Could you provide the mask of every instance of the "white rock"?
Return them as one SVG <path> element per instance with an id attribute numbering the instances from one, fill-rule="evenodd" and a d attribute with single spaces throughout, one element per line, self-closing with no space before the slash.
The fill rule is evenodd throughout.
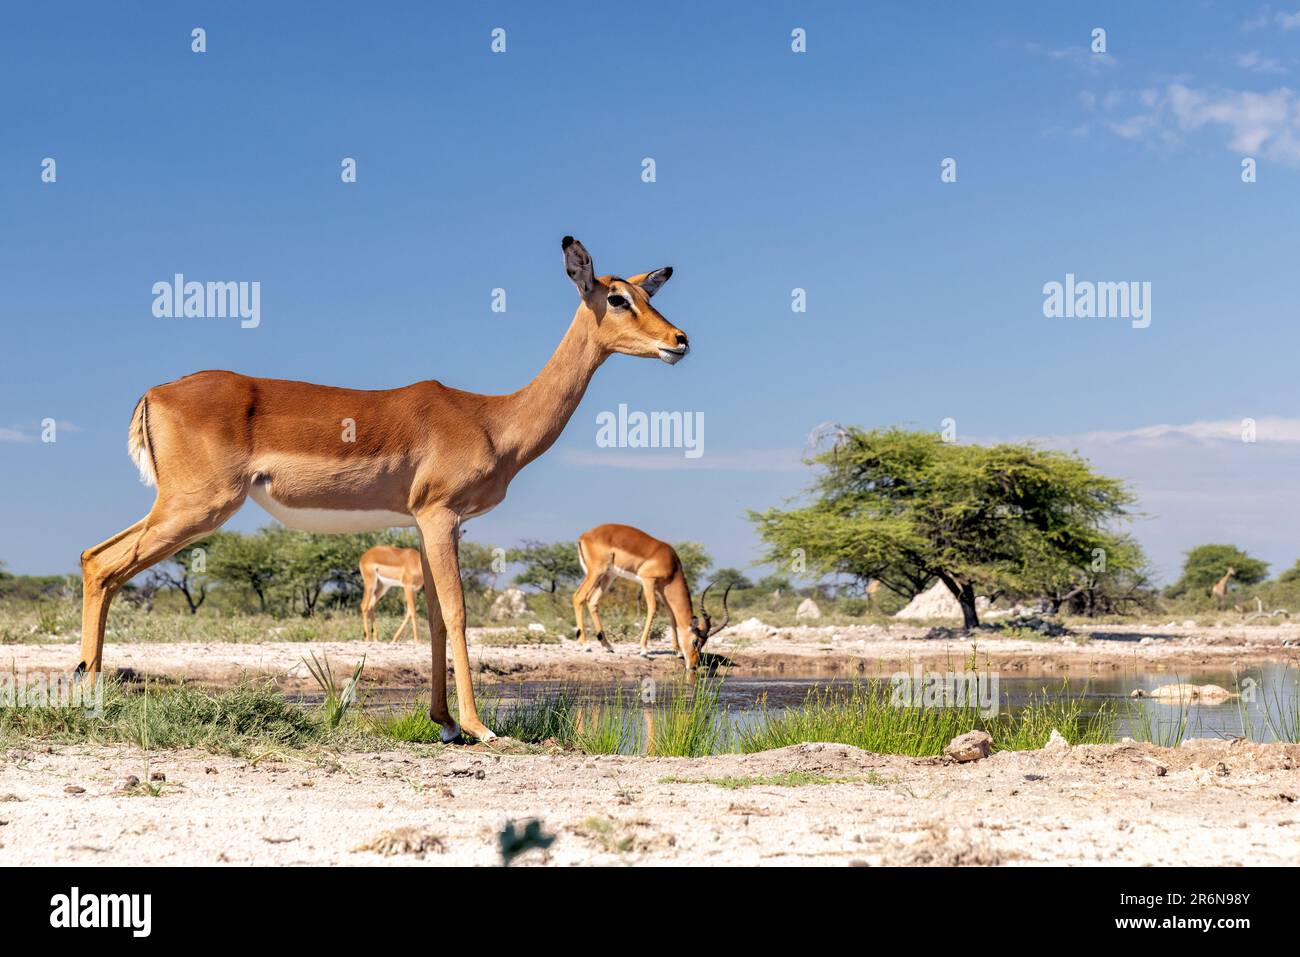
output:
<path id="1" fill-rule="evenodd" d="M 1068 742 L 1060 732 L 1054 727 L 1045 746 L 1046 749 L 1068 749 L 1070 746 Z"/>
<path id="2" fill-rule="evenodd" d="M 751 617 L 728 629 L 727 633 L 731 635 L 746 638 L 766 638 L 775 633 L 775 629 L 769 626 L 756 617 Z"/>
<path id="3" fill-rule="evenodd" d="M 519 589 L 511 587 L 502 592 L 494 601 L 491 608 L 491 615 L 494 619 L 513 618 L 521 616 L 527 613 L 527 605 L 524 595 Z"/>
<path id="4" fill-rule="evenodd" d="M 798 607 L 796 614 L 796 619 L 819 619 L 821 615 L 820 609 L 812 598 L 806 598 Z"/>
<path id="5" fill-rule="evenodd" d="M 541 633 L 545 633 L 546 629 L 544 625 L 537 622 L 533 622 L 528 625 L 528 629 L 530 632 Z"/>
<path id="6" fill-rule="evenodd" d="M 1167 700 L 1191 700 L 1195 699 L 1211 701 L 1223 701 L 1236 695 L 1220 686 L 1211 684 L 1199 685 L 1182 683 L 1160 686 L 1151 690 L 1148 695 L 1151 698 Z"/>
<path id="7" fill-rule="evenodd" d="M 902 609 L 895 614 L 895 618 L 905 620 L 945 619 L 964 620 L 960 604 L 941 580 L 924 592 L 917 595 Z M 990 603 L 986 597 L 980 596 L 976 598 L 976 611 L 982 614 L 987 611 Z"/>

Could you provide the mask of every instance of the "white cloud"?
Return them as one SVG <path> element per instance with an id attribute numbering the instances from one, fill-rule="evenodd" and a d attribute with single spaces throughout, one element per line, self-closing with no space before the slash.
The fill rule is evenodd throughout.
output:
<path id="1" fill-rule="evenodd" d="M 1300 418 L 1267 416 L 1258 418 L 1245 417 L 1237 419 L 1207 420 L 1178 425 L 1160 424 L 1119 431 L 1097 431 L 1078 434 L 1075 439 L 1089 444 L 1128 445 L 1138 444 L 1150 446 L 1180 444 L 1185 446 L 1227 442 L 1241 444 L 1249 426 L 1253 424 L 1254 441 L 1261 443 L 1280 443 L 1300 445 Z M 1056 442 L 1066 437 L 1055 437 L 1047 440 Z"/>
<path id="2" fill-rule="evenodd" d="M 0 442 L 30 442 L 35 441 L 35 436 L 29 434 L 25 431 L 26 425 L 16 425 L 8 427 L 0 427 Z M 57 430 L 73 433 L 82 432 L 81 428 L 70 422 L 61 420 L 56 422 Z M 43 423 L 36 423 L 29 426 L 38 431 L 43 428 Z"/>
<path id="3" fill-rule="evenodd" d="M 1290 13 L 1283 11 L 1275 11 L 1269 6 L 1265 6 L 1260 12 L 1243 23 L 1242 30 L 1248 32 L 1275 26 L 1284 32 L 1300 29 L 1300 10 Z"/>
<path id="4" fill-rule="evenodd" d="M 1131 529 L 1145 549 L 1159 577 L 1166 582 L 1176 578 L 1187 549 L 1208 542 L 1230 542 L 1271 563 L 1275 572 L 1290 566 L 1300 555 L 1300 512 L 1292 507 L 1300 464 L 1300 418 L 1263 415 L 1254 417 L 1255 442 L 1243 442 L 1243 416 L 1053 435 L 968 437 L 971 442 L 1031 441 L 1040 447 L 1078 453 L 1100 472 L 1126 480 L 1137 495 L 1136 516 Z M 801 484 L 806 448 L 709 451 L 700 459 L 687 460 L 676 450 L 563 450 L 560 457 L 567 466 L 646 470 L 705 469 L 776 473 L 787 472 Z"/>
<path id="5" fill-rule="evenodd" d="M 561 459 L 568 465 L 583 467 L 591 466 L 648 471 L 688 469 L 692 470 L 793 471 L 804 471 L 803 454 L 797 450 L 777 449 L 738 450 L 718 452 L 706 451 L 699 458 L 687 459 L 681 450 L 662 449 L 657 450 L 609 449 L 594 451 L 570 450 L 561 452 Z"/>
<path id="6" fill-rule="evenodd" d="M 1051 49 L 1039 43 L 1026 44 L 1026 50 L 1032 54 L 1045 57 L 1055 62 L 1063 63 L 1093 75 L 1099 75 L 1118 66 L 1118 60 L 1110 53 L 1101 54 L 1093 53 L 1089 47 L 1082 46 Z"/>
<path id="7" fill-rule="evenodd" d="M 1167 144 L 1180 143 L 1186 136 L 1208 129 L 1217 130 L 1226 137 L 1226 147 L 1236 153 L 1264 158 L 1300 168 L 1300 95 L 1285 85 L 1267 92 L 1224 89 L 1198 89 L 1177 81 L 1160 88 L 1142 91 L 1136 98 L 1142 109 L 1127 116 L 1103 117 L 1103 125 L 1113 133 L 1126 139 L 1156 141 Z"/>
<path id="8" fill-rule="evenodd" d="M 1238 66 L 1255 73 L 1276 75 L 1288 72 L 1288 70 L 1281 62 L 1274 58 L 1265 56 L 1257 51 L 1251 51 L 1244 53 L 1238 54 L 1235 59 Z"/>
<path id="9" fill-rule="evenodd" d="M 1089 460 L 1098 471 L 1127 480 L 1138 497 L 1137 508 L 1142 514 L 1132 528 L 1164 581 L 1176 578 L 1184 553 L 1197 544 L 1229 541 L 1270 562 L 1275 572 L 1290 566 L 1300 554 L 1300 515 L 1291 505 L 1300 468 L 1300 418 L 1263 416 L 1255 418 L 1255 442 L 1243 442 L 1243 420 L 1237 417 L 1033 438 L 1039 446 L 1076 452 Z"/>

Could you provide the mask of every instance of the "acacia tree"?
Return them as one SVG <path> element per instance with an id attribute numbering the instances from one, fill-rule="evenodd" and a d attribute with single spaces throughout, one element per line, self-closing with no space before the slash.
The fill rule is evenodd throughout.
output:
<path id="1" fill-rule="evenodd" d="M 672 546 L 676 552 L 682 565 L 688 588 L 691 592 L 695 593 L 701 581 L 707 574 L 713 563 L 713 559 L 702 543 L 687 540 L 676 543 Z"/>
<path id="2" fill-rule="evenodd" d="M 507 561 L 523 565 L 523 569 L 515 579 L 516 584 L 529 585 L 553 595 L 561 586 L 578 582 L 583 576 L 575 543 L 568 541 L 546 544 L 536 541 L 526 540 L 521 548 L 510 549 L 506 555 Z"/>
<path id="3" fill-rule="evenodd" d="M 976 446 L 944 442 L 937 434 L 896 429 L 867 431 L 848 427 L 836 443 L 809 461 L 818 471 L 804 507 L 750 513 L 774 563 L 784 562 L 798 548 L 812 571 L 850 575 L 862 582 L 878 577 L 886 588 L 910 598 L 938 578 L 960 603 L 966 629 L 977 627 L 976 588 L 998 593 L 1042 588 L 1029 573 L 1038 561 L 1077 568 L 1093 562 L 1096 550 L 1115 545 L 1111 524 L 1125 517 L 1134 498 L 1121 481 L 1093 473 L 1087 463 L 1077 456 L 1020 445 Z"/>
<path id="4" fill-rule="evenodd" d="M 459 565 L 464 588 L 471 593 L 482 593 L 495 586 L 496 579 L 502 565 L 497 559 L 497 549 L 493 546 L 466 540 L 462 538 L 459 543 Z"/>
<path id="5" fill-rule="evenodd" d="M 259 610 L 264 614 L 268 612 L 272 589 L 283 580 L 288 568 L 287 530 L 272 526 L 263 528 L 252 534 L 224 531 L 220 531 L 212 535 L 208 561 L 210 574 L 221 582 L 247 589 L 257 597 Z"/>
<path id="6" fill-rule="evenodd" d="M 1028 548 L 1014 579 L 1006 591 L 1014 598 L 1041 598 L 1053 614 L 1065 611 L 1074 614 L 1091 616 L 1124 612 L 1133 607 L 1151 607 L 1157 595 L 1147 560 L 1138 543 L 1129 536 L 1103 532 L 1089 562 L 1075 565 L 1054 551 L 1035 553 Z"/>
<path id="7" fill-rule="evenodd" d="M 195 614 L 206 600 L 208 588 L 211 581 L 207 569 L 208 553 L 212 538 L 206 538 L 188 545 L 170 559 L 168 563 L 160 567 L 150 579 L 156 586 L 155 593 L 160 588 L 172 589 L 180 593 L 186 602 L 191 614 Z"/>
<path id="8" fill-rule="evenodd" d="M 291 591 L 293 600 L 301 603 L 299 610 L 303 617 L 312 617 L 326 592 L 335 604 L 353 604 L 361 596 L 362 586 L 358 565 L 361 554 L 378 541 L 383 533 L 318 534 L 296 530 L 277 531 L 275 546 L 285 561 L 284 582 Z"/>
<path id="9" fill-rule="evenodd" d="M 754 587 L 754 583 L 738 569 L 728 567 L 717 570 L 713 575 L 711 580 L 715 590 L 724 590 L 729 587 L 738 590 L 750 589 Z"/>

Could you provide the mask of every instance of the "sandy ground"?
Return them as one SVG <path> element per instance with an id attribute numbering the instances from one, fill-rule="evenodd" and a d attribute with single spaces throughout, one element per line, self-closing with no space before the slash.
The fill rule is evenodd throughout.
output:
<path id="1" fill-rule="evenodd" d="M 999 638 L 983 632 L 974 639 L 925 638 L 926 629 L 906 626 L 853 625 L 722 632 L 709 642 L 708 653 L 729 664 L 729 673 L 737 676 L 848 677 L 887 674 L 916 665 L 937 670 L 964 670 L 974 655 L 978 668 L 1037 675 L 1100 675 L 1147 670 L 1183 673 L 1270 661 L 1300 661 L 1300 624 L 1271 627 L 1098 626 L 1064 639 L 1034 640 Z M 250 676 L 272 676 L 287 691 L 316 690 L 302 659 L 311 653 L 327 655 L 336 673 L 348 673 L 364 653 L 367 681 L 390 686 L 426 685 L 431 665 L 428 643 L 353 642 L 177 643 L 107 643 L 103 659 L 108 673 L 124 669 L 137 676 L 187 678 L 224 686 Z M 671 675 L 682 667 L 660 641 L 649 660 L 639 657 L 633 641 L 616 645 L 616 653 L 578 651 L 576 642 L 504 646 L 487 643 L 498 637 L 490 628 L 470 630 L 471 663 L 478 681 L 560 680 L 589 681 Z M 72 642 L 0 646 L 0 667 L 34 672 L 65 671 L 75 665 L 79 649 Z"/>
<path id="2" fill-rule="evenodd" d="M 973 764 L 873 755 L 844 745 L 807 744 L 759 754 L 689 759 L 509 753 L 511 743 L 442 749 L 430 758 L 395 752 L 344 755 L 328 762 L 242 760 L 192 752 L 153 753 L 149 769 L 167 777 L 160 797 L 117 790 L 128 774 L 147 779 L 143 754 L 135 750 L 77 746 L 14 750 L 0 757 L 0 865 L 59 864 L 498 864 L 498 833 L 507 822 L 537 817 L 554 840 L 548 851 L 530 850 L 517 861 L 526 864 L 928 864 L 941 865 L 1124 864 L 1283 865 L 1300 861 L 1300 746 L 1194 740 L 1175 750 L 1124 744 L 1000 754 Z M 838 782 L 783 786 L 762 779 L 794 771 L 834 778 Z M 706 779 L 759 778 L 749 787 L 729 789 Z"/>

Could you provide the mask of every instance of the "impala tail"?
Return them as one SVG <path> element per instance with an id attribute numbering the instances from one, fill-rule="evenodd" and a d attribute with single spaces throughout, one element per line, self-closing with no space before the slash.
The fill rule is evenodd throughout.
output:
<path id="1" fill-rule="evenodd" d="M 142 396 L 135 407 L 129 428 L 128 449 L 129 454 L 139 471 L 141 482 L 148 486 L 156 486 L 157 479 L 152 449 L 149 438 L 147 419 L 147 396 Z"/>

